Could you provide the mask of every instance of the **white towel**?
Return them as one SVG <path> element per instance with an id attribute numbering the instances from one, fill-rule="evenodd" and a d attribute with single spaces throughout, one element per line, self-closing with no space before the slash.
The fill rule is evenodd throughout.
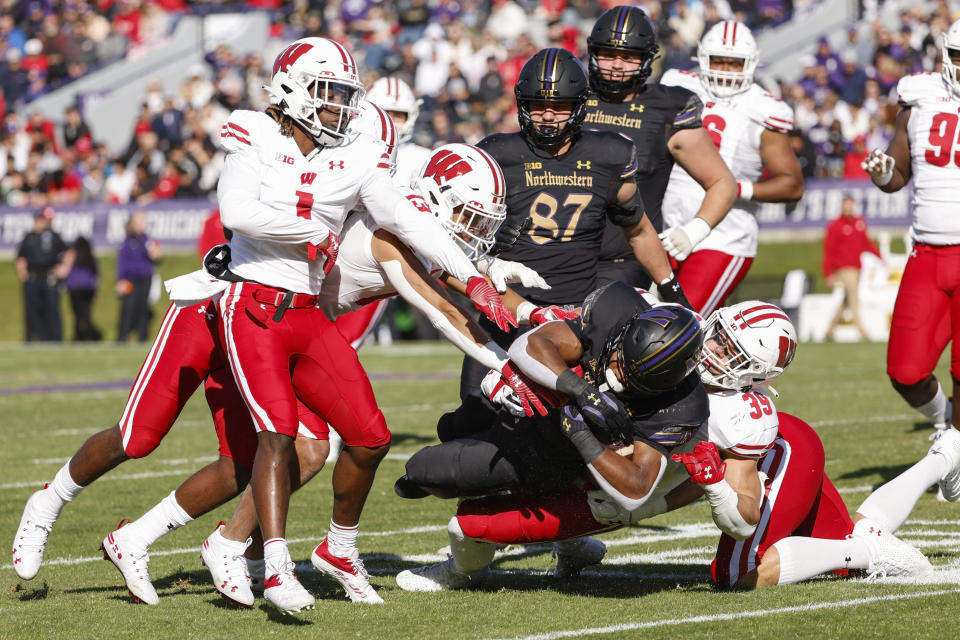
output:
<path id="1" fill-rule="evenodd" d="M 229 286 L 230 282 L 215 278 L 201 268 L 196 271 L 170 279 L 164 282 L 165 288 L 171 300 L 180 307 L 188 306 L 211 299 L 221 293 Z"/>

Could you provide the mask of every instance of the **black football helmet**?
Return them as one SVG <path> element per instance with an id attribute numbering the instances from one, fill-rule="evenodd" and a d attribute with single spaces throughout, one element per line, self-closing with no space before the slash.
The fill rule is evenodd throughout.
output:
<path id="1" fill-rule="evenodd" d="M 522 134 L 539 147 L 557 147 L 580 131 L 586 113 L 586 100 L 589 87 L 586 72 L 581 62 L 570 52 L 561 48 L 547 48 L 538 52 L 525 63 L 519 75 L 515 88 L 515 93 L 518 110 L 518 118 Z M 572 112 L 564 127 L 554 127 L 550 129 L 539 129 L 534 126 L 530 113 L 530 101 L 573 102 Z"/>
<path id="2" fill-rule="evenodd" d="M 628 394 L 655 395 L 671 390 L 678 385 L 694 371 L 700 359 L 703 336 L 698 319 L 692 311 L 680 305 L 662 305 L 637 314 L 614 340 L 610 352 L 615 350 Z"/>
<path id="3" fill-rule="evenodd" d="M 604 12 L 596 21 L 587 39 L 589 59 L 589 74 L 592 87 L 603 95 L 616 96 L 635 91 L 641 88 L 652 72 L 652 64 L 659 50 L 654 26 L 643 10 L 632 6 L 618 6 Z M 643 63 L 634 74 L 626 80 L 614 81 L 604 78 L 597 61 L 597 53 L 599 49 L 610 49 L 640 55 Z"/>

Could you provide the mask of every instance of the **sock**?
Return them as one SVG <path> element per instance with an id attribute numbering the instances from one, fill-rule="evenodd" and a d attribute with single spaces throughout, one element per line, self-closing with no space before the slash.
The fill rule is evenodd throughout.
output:
<path id="1" fill-rule="evenodd" d="M 455 516 L 448 522 L 448 534 L 452 556 L 456 570 L 469 576 L 486 569 L 492 561 L 496 550 L 496 545 L 492 543 L 467 537 L 460 526 L 457 517 Z"/>
<path id="2" fill-rule="evenodd" d="M 327 537 L 327 542 L 328 548 L 331 554 L 337 557 L 345 558 L 350 556 L 356 549 L 356 544 L 358 536 L 358 525 L 351 527 L 344 527 L 331 520 Z"/>
<path id="3" fill-rule="evenodd" d="M 292 563 L 289 553 L 286 540 L 283 538 L 273 538 L 265 541 L 264 546 L 265 575 L 269 577 L 283 572 L 288 563 Z"/>
<path id="4" fill-rule="evenodd" d="M 65 503 L 73 500 L 85 488 L 75 483 L 69 471 L 70 460 L 58 471 L 51 485 L 58 497 Z"/>
<path id="5" fill-rule="evenodd" d="M 804 580 L 826 572 L 839 569 L 868 568 L 870 561 L 870 553 L 865 541 L 854 539 L 834 540 L 800 537 L 789 537 L 778 541 L 774 544 L 780 557 L 780 573 L 778 584 L 789 584 Z"/>
<path id="6" fill-rule="evenodd" d="M 168 496 L 142 516 L 125 527 L 125 533 L 135 541 L 139 541 L 143 547 L 147 548 L 164 535 L 194 520 L 189 516 L 177 502 L 174 490 Z"/>
<path id="7" fill-rule="evenodd" d="M 901 474 L 880 487 L 867 497 L 857 510 L 858 513 L 877 522 L 882 527 L 886 527 L 888 531 L 894 532 L 901 526 L 925 491 L 940 480 L 949 471 L 947 459 L 939 453 L 928 453 L 925 457 Z"/>
<path id="8" fill-rule="evenodd" d="M 947 414 L 948 401 L 939 382 L 937 382 L 937 390 L 933 398 L 927 402 L 918 406 L 912 407 L 926 417 L 934 424 L 942 424 L 948 422 L 950 418 Z"/>

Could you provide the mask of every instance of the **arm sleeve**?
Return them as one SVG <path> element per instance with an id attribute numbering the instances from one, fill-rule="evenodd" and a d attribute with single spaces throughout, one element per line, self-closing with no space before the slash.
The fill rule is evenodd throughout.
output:
<path id="1" fill-rule="evenodd" d="M 402 266 L 396 259 L 380 263 L 390 283 L 402 298 L 421 312 L 439 332 L 464 353 L 489 369 L 502 370 L 503 360 L 489 349 L 477 344 L 468 336 L 457 330 L 445 315 L 417 292 L 404 276 Z"/>
<path id="2" fill-rule="evenodd" d="M 476 268 L 442 227 L 431 217 L 416 209 L 394 186 L 387 170 L 371 171 L 361 188 L 361 200 L 376 223 L 394 234 L 405 244 L 430 261 L 466 284 L 472 277 L 481 277 Z"/>
<path id="3" fill-rule="evenodd" d="M 246 150 L 236 150 L 228 153 L 218 185 L 217 192 L 222 225 L 233 231 L 252 238 L 290 244 L 321 244 L 327 237 L 330 231 L 321 222 L 296 216 L 294 211 L 282 211 L 260 200 L 260 162 L 253 148 Z"/>

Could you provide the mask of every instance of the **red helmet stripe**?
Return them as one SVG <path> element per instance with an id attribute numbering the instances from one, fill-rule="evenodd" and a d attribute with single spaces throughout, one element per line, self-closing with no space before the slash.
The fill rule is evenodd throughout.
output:
<path id="1" fill-rule="evenodd" d="M 725 21 L 724 22 L 723 45 L 724 44 L 726 44 L 729 24 L 729 22 Z"/>
<path id="2" fill-rule="evenodd" d="M 785 336 L 780 336 L 779 341 L 779 355 L 777 363 L 777 366 L 783 368 L 792 358 L 792 356 L 795 351 L 797 344 L 795 341 Z"/>
<path id="3" fill-rule="evenodd" d="M 476 148 L 482 158 L 486 161 L 494 177 L 494 196 L 500 196 L 502 193 L 501 185 L 505 183 L 500 167 L 483 149 Z"/>
<path id="4" fill-rule="evenodd" d="M 356 66 L 352 56 L 347 49 L 337 42 L 331 39 L 330 41 L 341 55 L 344 71 L 350 73 L 356 73 Z"/>
<path id="5" fill-rule="evenodd" d="M 735 22 L 733 24 L 733 29 L 731 39 L 731 45 L 735 46 L 736 44 L 736 36 L 738 24 L 739 23 Z"/>

